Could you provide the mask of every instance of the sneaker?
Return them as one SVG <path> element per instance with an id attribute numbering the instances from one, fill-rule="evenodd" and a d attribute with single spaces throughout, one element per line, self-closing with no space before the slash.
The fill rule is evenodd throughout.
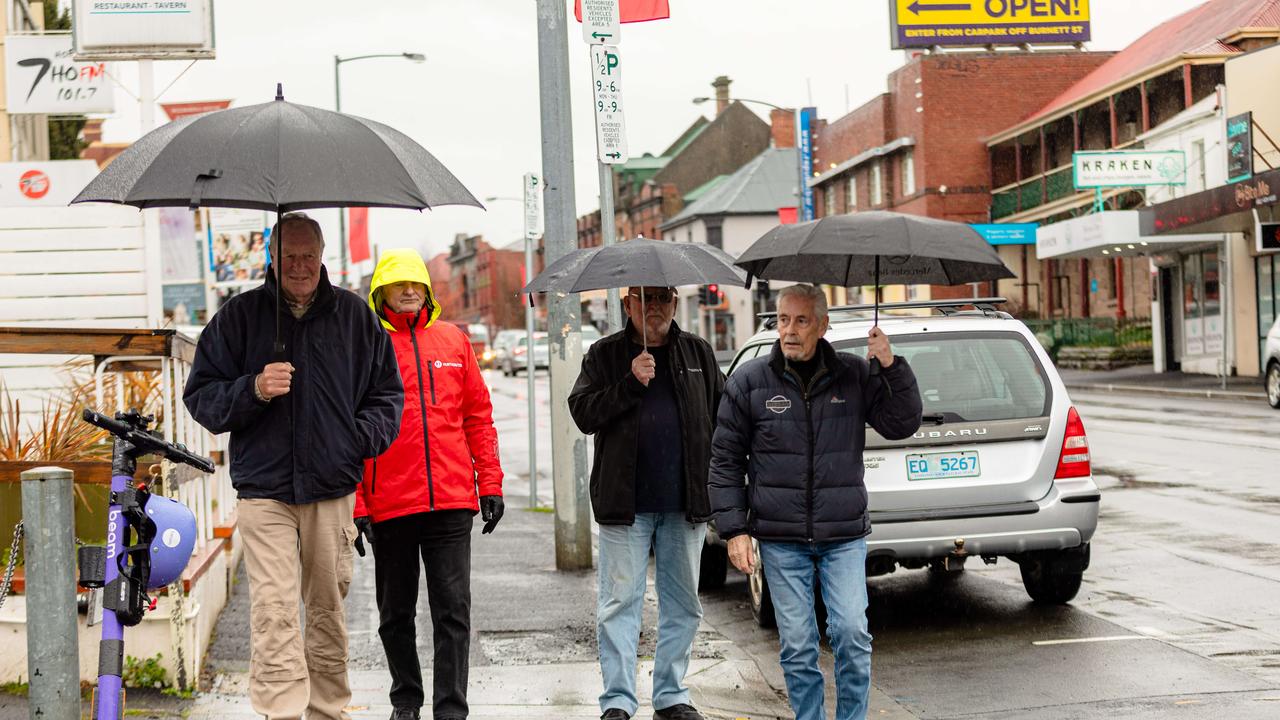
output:
<path id="1" fill-rule="evenodd" d="M 420 720 L 420 709 L 407 707 L 394 707 L 389 720 Z"/>
<path id="2" fill-rule="evenodd" d="M 630 720 L 631 715 L 619 708 L 612 708 L 605 710 L 601 716 L 601 720 Z"/>
<path id="3" fill-rule="evenodd" d="M 687 704 L 679 704 L 659 710 L 656 710 L 653 717 L 657 720 L 705 720 L 704 716 L 692 706 Z"/>

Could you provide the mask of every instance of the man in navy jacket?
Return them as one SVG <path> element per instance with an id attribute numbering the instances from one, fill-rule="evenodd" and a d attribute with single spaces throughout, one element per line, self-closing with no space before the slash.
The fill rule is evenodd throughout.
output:
<path id="1" fill-rule="evenodd" d="M 318 223 L 302 213 L 286 214 L 271 234 L 272 258 L 284 275 L 279 283 L 274 268 L 264 285 L 230 299 L 202 332 L 183 397 L 194 418 L 213 433 L 230 432 L 230 475 L 238 496 L 238 526 L 244 540 L 251 595 L 251 635 L 250 700 L 256 712 L 269 718 L 342 718 L 351 696 L 347 675 L 347 639 L 343 601 L 351 580 L 354 492 L 361 479 L 364 459 L 382 454 L 397 436 L 403 401 L 403 388 L 391 344 L 373 313 L 355 294 L 331 286 L 321 262 L 324 244 Z M 275 357 L 272 341 L 278 307 L 284 357 Z M 305 641 L 299 623 L 299 599 L 305 604 Z"/>
<path id="2" fill-rule="evenodd" d="M 820 288 L 798 284 L 781 290 L 777 308 L 779 338 L 769 357 L 749 361 L 730 377 L 718 414 L 709 479 L 711 502 L 718 533 L 728 540 L 730 560 L 748 575 L 756 562 L 750 537 L 759 540 L 761 563 L 772 596 L 781 644 L 780 659 L 796 720 L 824 720 L 823 677 L 818 666 L 819 637 L 814 608 L 815 572 L 820 577 L 835 665 L 838 720 L 865 719 L 869 692 L 871 640 L 866 621 L 865 538 L 870 532 L 862 458 L 867 423 L 887 439 L 911 437 L 921 423 L 922 404 L 913 373 L 902 358 L 893 356 L 887 336 L 876 326 L 869 332 L 868 355 L 882 365 L 881 376 L 872 376 L 867 359 L 837 351 L 823 338 L 828 326 L 826 299 Z"/>

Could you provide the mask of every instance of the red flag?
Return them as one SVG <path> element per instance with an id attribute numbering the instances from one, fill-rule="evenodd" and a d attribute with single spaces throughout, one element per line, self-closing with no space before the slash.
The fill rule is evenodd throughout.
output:
<path id="1" fill-rule="evenodd" d="M 171 121 L 172 120 L 191 115 L 201 114 L 225 109 L 229 107 L 231 100 L 182 102 L 174 103 L 159 103 Z"/>
<path id="2" fill-rule="evenodd" d="M 624 23 L 649 21 L 653 20 L 666 19 L 670 17 L 669 4 L 668 0 L 618 0 L 619 6 L 620 22 Z M 575 17 L 578 22 L 582 22 L 581 0 L 574 0 L 574 7 Z"/>
<path id="3" fill-rule="evenodd" d="M 354 263 L 370 259 L 371 255 L 368 234 L 368 208 L 362 207 L 353 207 L 348 209 L 348 230 L 350 261 Z"/>
<path id="4" fill-rule="evenodd" d="M 778 209 L 779 224 L 785 225 L 798 223 L 798 207 L 782 207 Z"/>

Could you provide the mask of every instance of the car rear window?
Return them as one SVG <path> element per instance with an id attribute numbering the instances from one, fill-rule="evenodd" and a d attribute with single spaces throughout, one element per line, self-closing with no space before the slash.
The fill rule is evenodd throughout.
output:
<path id="1" fill-rule="evenodd" d="M 1024 337 L 1018 333 L 995 332 L 952 332 L 893 336 L 892 344 L 894 354 L 905 358 L 916 376 L 925 414 L 941 414 L 946 422 L 963 422 L 1005 420 L 1048 416 L 1051 398 L 1047 374 Z M 866 357 L 866 340 L 835 342 L 836 349 Z"/>

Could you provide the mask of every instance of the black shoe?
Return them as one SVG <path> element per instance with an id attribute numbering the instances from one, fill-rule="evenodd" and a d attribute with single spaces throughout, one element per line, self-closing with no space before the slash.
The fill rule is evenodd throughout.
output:
<path id="1" fill-rule="evenodd" d="M 407 707 L 394 707 L 389 720 L 420 720 L 420 709 Z"/>
<path id="2" fill-rule="evenodd" d="M 657 720 L 705 720 L 704 716 L 692 706 L 687 704 L 679 704 L 659 710 L 656 710 L 653 717 Z"/>
<path id="3" fill-rule="evenodd" d="M 601 720 L 630 720 L 631 715 L 619 708 L 611 708 L 604 711 L 604 712 L 601 716 Z"/>

